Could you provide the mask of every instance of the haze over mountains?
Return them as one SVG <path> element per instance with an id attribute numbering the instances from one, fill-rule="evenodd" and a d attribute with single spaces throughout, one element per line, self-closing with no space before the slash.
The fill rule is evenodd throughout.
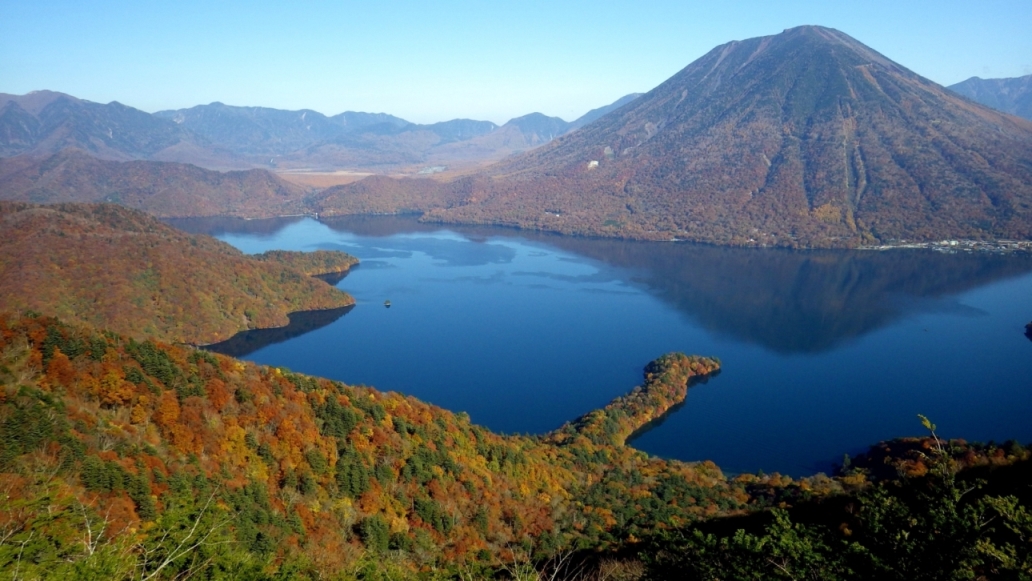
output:
<path id="1" fill-rule="evenodd" d="M 151 114 L 117 103 L 99 104 L 51 91 L 37 91 L 23 96 L 0 94 L 0 157 L 30 154 L 42 156 L 73 146 L 103 159 L 170 161 L 193 164 L 212 169 L 284 168 L 365 169 L 395 169 L 409 165 L 481 162 L 499 159 L 514 152 L 526 150 L 579 127 L 633 98 L 630 94 L 610 106 L 599 108 L 572 122 L 536 113 L 517 118 L 500 127 L 491 122 L 459 119 L 421 126 L 385 113 L 346 112 L 330 117 L 311 110 L 287 111 L 261 107 L 238 107 L 217 103 Z"/>
<path id="2" fill-rule="evenodd" d="M 1028 119 L 1032 119 L 1032 74 L 1021 77 L 996 79 L 982 79 L 978 77 L 973 77 L 948 88 L 979 103 L 1007 113 Z"/>

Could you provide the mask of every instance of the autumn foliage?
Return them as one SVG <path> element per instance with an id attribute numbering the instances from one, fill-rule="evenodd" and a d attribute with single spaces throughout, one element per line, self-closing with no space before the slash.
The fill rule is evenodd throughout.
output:
<path id="1" fill-rule="evenodd" d="M 274 252 L 254 258 L 210 237 L 184 234 L 142 213 L 114 205 L 61 204 L 50 206 L 0 202 L 0 308 L 13 310 L 32 309 L 69 320 L 93 324 L 133 336 L 203 344 L 227 339 L 238 331 L 287 325 L 289 312 L 343 307 L 354 303 L 347 294 L 307 275 L 345 271 L 358 261 L 344 253 L 325 251 L 306 253 Z"/>
<path id="2" fill-rule="evenodd" d="M 247 363 L 199 350 L 66 325 L 45 316 L 0 317 L 0 482 L 28 507 L 21 516 L 8 514 L 16 535 L 35 532 L 37 559 L 68 533 L 52 530 L 39 538 L 40 514 L 30 509 L 37 495 L 58 486 L 64 496 L 63 513 L 73 531 L 77 509 L 107 523 L 109 540 L 142 546 L 154 540 L 147 533 L 180 503 L 189 503 L 213 494 L 227 523 L 221 533 L 273 570 L 286 560 L 341 572 L 386 549 L 401 551 L 408 570 L 458 564 L 474 559 L 486 566 L 510 559 L 514 550 L 547 556 L 564 547 L 619 545 L 663 523 L 687 523 L 704 516 L 746 509 L 749 499 L 742 488 L 735 489 L 711 463 L 688 464 L 651 458 L 617 441 L 598 441 L 589 433 L 558 445 L 548 439 L 498 435 L 470 423 L 469 419 L 407 397 Z M 659 413 L 670 399 L 650 400 L 641 396 L 672 386 L 671 398 L 683 397 L 689 377 L 715 370 L 714 361 L 673 354 L 650 366 L 647 385 L 608 409 L 633 410 L 634 423 Z M 44 488 L 38 480 L 40 463 L 54 467 Z M 339 547 L 331 559 L 324 548 Z"/>
<path id="3" fill-rule="evenodd" d="M 617 398 L 601 409 L 595 410 L 548 435 L 547 440 L 558 444 L 579 443 L 586 439 L 594 444 L 623 446 L 629 437 L 666 413 L 675 405 L 685 400 L 691 381 L 705 378 L 719 371 L 719 361 L 709 358 L 674 353 L 665 355 L 650 363 L 645 370 L 645 381 L 643 385 L 635 388 L 628 394 Z"/>
<path id="4" fill-rule="evenodd" d="M 641 538 L 661 539 L 714 518 L 800 504 L 863 489 L 885 469 L 912 477 L 922 477 L 933 442 L 927 438 L 888 442 L 875 447 L 833 479 L 823 475 L 795 480 L 778 474 L 725 477 L 712 462 L 686 463 L 651 457 L 624 444 L 627 437 L 683 399 L 691 383 L 719 370 L 716 359 L 668 354 L 647 365 L 642 386 L 544 437 L 502 436 L 472 424 L 466 414 L 455 414 L 409 397 L 252 364 L 188 347 L 126 337 L 31 314 L 0 319 L 0 568 L 24 567 L 28 575 L 69 577 L 100 570 L 103 578 L 176 577 L 194 569 L 249 571 L 252 576 L 415 578 L 433 570 L 438 577 L 491 576 L 523 558 L 542 563 L 570 551 L 634 550 Z M 1002 467 L 1029 459 L 1021 446 L 968 446 L 962 442 L 953 447 L 956 466 Z"/>
<path id="5" fill-rule="evenodd" d="M 283 215 L 295 215 L 305 212 L 306 190 L 283 180 L 271 172 L 259 169 L 223 172 L 206 169 L 191 164 L 139 160 L 131 161 L 113 161 L 109 158 L 99 159 L 80 149 L 69 147 L 50 155 L 27 154 L 0 159 L 0 199 L 43 204 L 109 202 L 140 210 L 162 218 L 189 216 L 233 216 L 251 218 L 270 218 Z"/>

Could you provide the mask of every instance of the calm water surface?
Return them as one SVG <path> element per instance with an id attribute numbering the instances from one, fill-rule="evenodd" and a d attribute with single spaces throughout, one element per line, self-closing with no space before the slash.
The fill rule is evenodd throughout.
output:
<path id="1" fill-rule="evenodd" d="M 1032 439 L 1032 343 L 1022 332 L 1032 315 L 1032 256 L 956 255 L 906 250 L 880 252 L 743 249 L 569 238 L 499 229 L 431 226 L 396 217 L 358 217 L 323 223 L 308 218 L 267 221 L 197 220 L 172 222 L 189 231 L 210 233 L 244 251 L 339 249 L 359 257 L 363 263 L 336 284 L 357 299 L 353 309 L 295 315 L 289 328 L 241 334 L 218 349 L 258 362 L 413 395 L 454 411 L 467 411 L 475 422 L 503 432 L 544 433 L 640 384 L 642 366 L 663 353 L 676 351 L 720 357 L 724 371 L 690 391 L 686 404 L 633 443 L 652 454 L 686 460 L 712 459 L 728 472 L 765 470 L 798 475 L 830 470 L 833 463 L 880 440 L 922 432 L 915 414 L 929 415 L 946 436 L 980 440 Z"/>

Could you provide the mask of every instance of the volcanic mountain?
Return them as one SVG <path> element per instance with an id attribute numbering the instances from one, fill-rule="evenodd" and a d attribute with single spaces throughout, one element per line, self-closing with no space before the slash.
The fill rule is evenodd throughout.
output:
<path id="1" fill-rule="evenodd" d="M 716 243 L 798 246 L 853 246 L 866 243 L 953 238 L 1032 238 L 1032 123 L 977 105 L 908 70 L 837 30 L 805 25 L 773 36 L 737 41 L 717 47 L 650 92 L 590 124 L 537 149 L 491 166 L 479 174 L 442 186 L 435 203 L 425 203 L 426 219 L 448 222 L 494 223 L 570 233 L 653 239 L 687 239 Z M 348 212 L 349 187 L 323 194 L 321 205 L 327 211 Z"/>

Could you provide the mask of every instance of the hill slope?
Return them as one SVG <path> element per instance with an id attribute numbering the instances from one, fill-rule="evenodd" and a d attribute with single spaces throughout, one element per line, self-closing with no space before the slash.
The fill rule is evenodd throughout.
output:
<path id="1" fill-rule="evenodd" d="M 47 157 L 21 156 L 0 160 L 0 199 L 38 203 L 81 202 L 111 202 L 150 213 L 159 217 L 233 216 L 251 218 L 263 218 L 304 213 L 306 207 L 303 200 L 306 190 L 288 182 L 265 170 L 218 172 L 191 165 L 170 162 L 101 160 L 76 149 L 65 149 Z"/>
<path id="2" fill-rule="evenodd" d="M 989 107 L 1028 119 L 1032 119 L 1032 75 L 1027 75 L 1022 77 L 997 79 L 982 79 L 978 77 L 973 77 L 962 82 L 948 87 L 951 90 Z"/>
<path id="3" fill-rule="evenodd" d="M 342 307 L 354 304 L 350 296 L 302 272 L 330 272 L 346 268 L 356 261 L 342 252 L 309 256 L 298 253 L 275 253 L 265 260 L 245 255 L 228 245 L 206 236 L 184 234 L 144 214 L 115 205 L 56 204 L 50 207 L 0 201 L 0 309 L 17 312 L 27 309 L 60 316 L 70 321 L 99 325 L 136 338 L 153 337 L 169 341 L 208 343 L 223 340 L 244 329 L 286 326 L 288 312 Z"/>
<path id="4" fill-rule="evenodd" d="M 239 361 L 198 350 L 63 324 L 50 317 L 0 315 L 0 524 L 0 569 L 34 579 L 224 579 L 625 579 L 724 578 L 730 569 L 749 579 L 773 578 L 872 579 L 976 578 L 1019 579 L 1029 565 L 1029 451 L 1015 442 L 983 446 L 950 441 L 933 438 L 893 440 L 874 447 L 840 477 L 817 476 L 801 480 L 744 474 L 727 480 L 712 463 L 688 464 L 649 457 L 624 445 L 624 437 L 684 399 L 691 382 L 718 369 L 717 361 L 669 353 L 647 366 L 641 387 L 541 438 L 499 435 L 472 424 L 469 419 L 411 398 Z M 990 476 L 988 483 L 969 486 L 972 476 Z M 956 474 L 959 467 L 973 467 L 978 473 Z"/>
<path id="5" fill-rule="evenodd" d="M 716 243 L 800 246 L 848 246 L 877 241 L 1032 237 L 1032 123 L 979 106 L 913 73 L 839 31 L 807 25 L 777 35 L 728 43 L 711 51 L 650 92 L 590 124 L 540 148 L 489 167 L 477 177 L 451 187 L 474 189 L 460 204 L 430 212 L 428 220 L 495 223 L 571 233 L 658 239 L 680 238 Z"/>

